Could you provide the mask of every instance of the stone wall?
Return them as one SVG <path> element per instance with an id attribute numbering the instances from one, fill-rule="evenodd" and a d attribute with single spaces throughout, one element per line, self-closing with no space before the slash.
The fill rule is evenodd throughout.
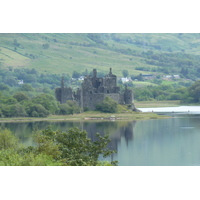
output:
<path id="1" fill-rule="evenodd" d="M 57 100 L 61 102 L 59 103 L 64 103 L 69 100 L 77 101 L 82 108 L 87 108 L 91 110 L 94 110 L 96 105 L 97 104 L 102 102 L 106 96 L 110 97 L 118 103 L 121 104 L 132 104 L 133 100 L 133 94 L 132 90 L 125 88 L 125 92 L 124 93 L 120 92 L 120 88 L 117 85 L 117 76 L 116 76 L 112 74 L 112 70 L 111 68 L 109 74 L 102 78 L 98 78 L 96 69 L 94 69 L 93 72 L 93 76 L 89 76 L 85 77 L 80 89 L 79 89 L 75 92 L 72 91 L 72 88 L 66 87 L 64 87 L 64 82 L 63 77 L 61 83 L 61 88 L 56 88 L 55 92 Z"/>

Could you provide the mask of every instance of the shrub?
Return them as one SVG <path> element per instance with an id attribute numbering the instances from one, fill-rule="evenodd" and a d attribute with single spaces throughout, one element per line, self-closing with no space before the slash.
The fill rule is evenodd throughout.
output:
<path id="1" fill-rule="evenodd" d="M 118 105 L 116 101 L 115 101 L 109 97 L 105 97 L 104 101 L 101 103 L 96 105 L 96 110 L 108 113 L 114 113 L 118 112 L 118 108 L 117 104 Z"/>

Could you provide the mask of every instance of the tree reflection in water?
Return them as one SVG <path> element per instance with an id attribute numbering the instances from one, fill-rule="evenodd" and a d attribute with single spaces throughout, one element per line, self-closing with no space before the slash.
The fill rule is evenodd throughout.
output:
<path id="1" fill-rule="evenodd" d="M 110 136 L 111 141 L 109 145 L 109 148 L 113 150 L 117 150 L 117 145 L 121 142 L 121 138 L 125 138 L 126 143 L 128 146 L 128 142 L 134 139 L 134 134 L 133 130 L 136 123 L 136 121 L 83 121 L 75 122 L 69 121 L 55 122 L 39 121 L 41 122 L 32 122 L 10 123 L 1 123 L 0 126 L 2 128 L 7 128 L 11 130 L 16 136 L 20 138 L 21 141 L 26 143 L 28 139 L 30 143 L 30 136 L 34 133 L 32 132 L 36 129 L 40 130 L 45 129 L 49 126 L 51 126 L 53 130 L 58 130 L 66 131 L 68 128 L 77 127 L 88 132 L 88 136 L 92 139 L 92 141 L 96 140 L 96 136 L 94 135 L 98 132 L 101 135 L 109 134 Z"/>

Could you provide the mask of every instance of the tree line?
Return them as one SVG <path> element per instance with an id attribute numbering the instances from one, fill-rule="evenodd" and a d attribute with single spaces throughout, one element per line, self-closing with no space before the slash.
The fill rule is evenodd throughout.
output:
<path id="1" fill-rule="evenodd" d="M 180 84 L 166 85 L 162 84 L 157 86 L 148 86 L 136 88 L 134 88 L 134 99 L 140 101 L 144 101 L 157 100 L 161 101 L 162 100 L 179 100 L 184 103 L 200 103 L 200 81 L 197 81 L 192 84 L 193 85 L 188 86 L 184 86 Z"/>
<path id="2" fill-rule="evenodd" d="M 31 75 L 35 74 L 38 80 L 47 80 L 45 84 L 35 83 L 28 83 L 15 86 L 11 86 L 6 84 L 2 82 L 0 85 L 0 117 L 46 117 L 49 115 L 68 115 L 88 111 L 86 108 L 83 111 L 75 101 L 68 101 L 64 104 L 60 104 L 55 98 L 55 90 L 54 86 L 57 85 L 60 87 L 60 76 L 51 74 L 47 74 L 43 76 L 33 69 L 21 69 L 9 70 L 0 69 L 0 78 L 5 81 L 7 77 L 6 74 L 15 76 L 21 78 L 26 75 Z M 182 102 L 197 103 L 199 102 L 199 80 L 191 86 L 183 83 L 175 83 L 171 85 L 158 84 L 157 86 L 135 87 L 132 82 L 128 83 L 128 87 L 134 90 L 134 99 L 139 101 L 160 100 L 181 100 Z M 120 112 L 121 108 L 115 101 L 109 98 L 105 98 L 101 104 L 96 105 L 96 110 L 101 112 L 105 112 L 112 113 Z M 124 77 L 129 75 L 128 70 L 123 70 L 122 73 Z M 140 74 L 136 77 L 132 77 L 132 74 L 130 78 L 135 78 L 140 79 Z M 119 84 L 119 85 L 123 91 L 123 84 Z M 84 73 L 89 73 L 86 69 Z M 56 85 L 49 84 L 54 82 Z M 52 81 L 48 78 L 52 77 Z"/>

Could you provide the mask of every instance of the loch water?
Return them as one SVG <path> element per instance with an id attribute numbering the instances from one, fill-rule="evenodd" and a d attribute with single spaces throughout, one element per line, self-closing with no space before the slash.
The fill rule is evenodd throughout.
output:
<path id="1" fill-rule="evenodd" d="M 97 139 L 94 134 L 98 132 L 102 135 L 109 133 L 111 141 L 108 148 L 118 151 L 109 160 L 118 160 L 118 165 L 121 166 L 200 166 L 200 112 L 192 111 L 191 108 L 189 113 L 187 108 L 184 112 L 178 111 L 173 111 L 169 110 L 166 113 L 166 108 L 163 110 L 159 110 L 158 114 L 165 114 L 170 116 L 170 118 L 162 119 L 155 119 L 135 121 L 79 121 L 75 122 L 69 121 L 59 121 L 49 122 L 45 121 L 35 122 L 5 123 L 0 123 L 0 126 L 9 129 L 26 145 L 31 145 L 32 141 L 30 136 L 32 135 L 34 129 L 45 129 L 50 125 L 54 130 L 59 129 L 65 131 L 69 128 L 73 127 L 77 127 L 88 132 L 88 136 L 93 140 Z M 153 112 L 151 108 L 149 108 L 149 112 Z M 147 109 L 143 112 L 148 112 Z"/>

